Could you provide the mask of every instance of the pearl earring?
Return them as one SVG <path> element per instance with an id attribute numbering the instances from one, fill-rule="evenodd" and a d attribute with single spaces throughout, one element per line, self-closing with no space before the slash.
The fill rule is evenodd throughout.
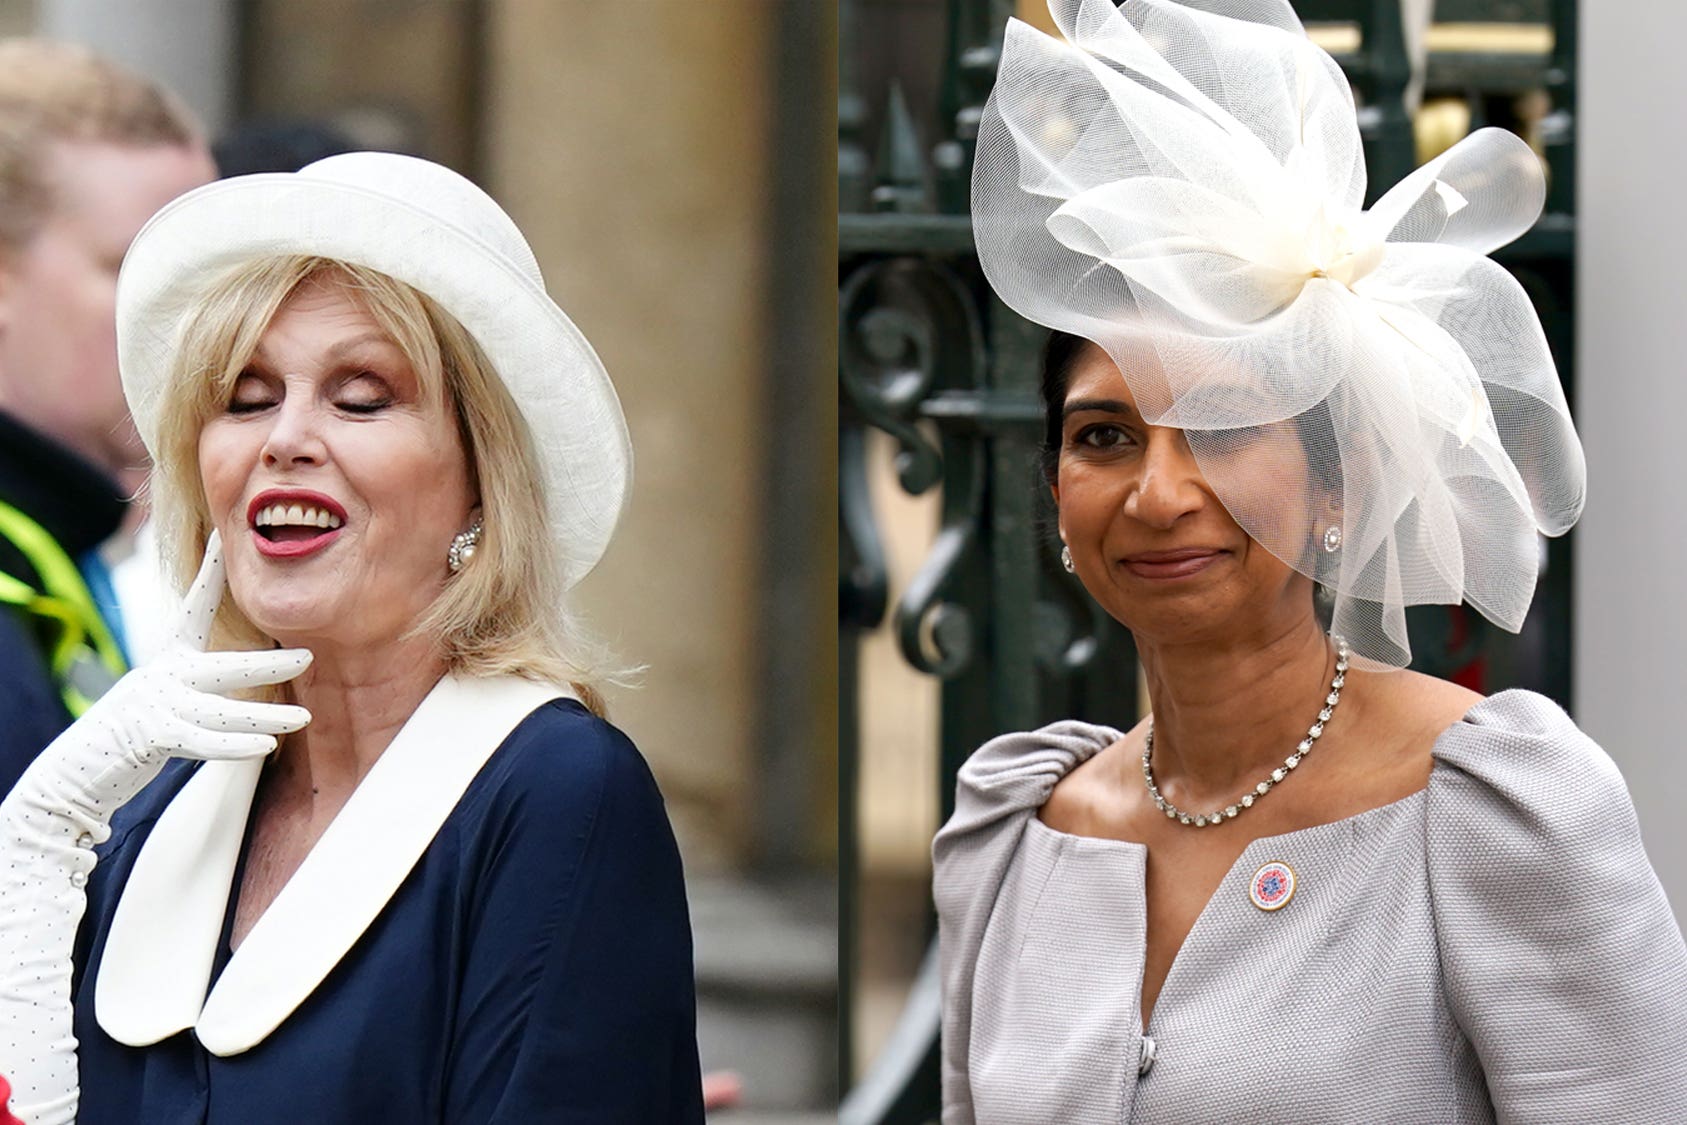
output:
<path id="1" fill-rule="evenodd" d="M 1339 525 L 1331 525 L 1325 531 L 1323 537 L 1323 548 L 1326 553 L 1335 553 L 1340 549 L 1342 542 L 1342 531 Z"/>
<path id="2" fill-rule="evenodd" d="M 456 573 L 472 558 L 482 537 L 483 527 L 481 519 L 477 517 L 467 530 L 460 532 L 453 538 L 448 551 L 448 565 L 451 572 Z"/>
<path id="3" fill-rule="evenodd" d="M 1063 567 L 1068 573 L 1075 573 L 1075 568 L 1070 551 L 1069 547 L 1063 544 L 1060 553 L 1060 560 Z"/>

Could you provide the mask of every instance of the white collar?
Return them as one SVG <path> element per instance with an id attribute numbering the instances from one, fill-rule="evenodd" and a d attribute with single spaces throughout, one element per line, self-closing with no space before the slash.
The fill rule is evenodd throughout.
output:
<path id="1" fill-rule="evenodd" d="M 513 677 L 469 679 L 446 676 L 422 701 L 234 953 L 210 995 L 206 994 L 261 761 L 205 762 L 169 803 L 140 850 L 113 917 L 94 991 L 96 1020 L 114 1040 L 132 1046 L 150 1045 L 191 1027 L 207 1050 L 218 1056 L 236 1055 L 259 1043 L 311 994 L 373 921 L 415 865 L 480 768 L 520 721 L 546 701 L 572 696 L 566 689 Z"/>

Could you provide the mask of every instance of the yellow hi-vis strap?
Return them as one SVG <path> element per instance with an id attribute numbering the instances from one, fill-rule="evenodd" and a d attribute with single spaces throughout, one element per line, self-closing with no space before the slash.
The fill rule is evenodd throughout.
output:
<path id="1" fill-rule="evenodd" d="M 14 576 L 0 573 L 0 603 L 15 605 L 36 616 L 49 618 L 60 628 L 50 656 L 50 665 L 64 702 L 74 718 L 84 713 L 105 687 L 128 670 L 122 653 L 94 602 L 80 571 L 52 536 L 33 519 L 0 500 L 0 533 L 24 555 L 41 579 L 46 590 L 37 590 Z"/>

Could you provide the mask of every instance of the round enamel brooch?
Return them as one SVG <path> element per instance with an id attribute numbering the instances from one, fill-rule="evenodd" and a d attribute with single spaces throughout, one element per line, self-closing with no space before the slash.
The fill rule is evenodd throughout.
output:
<path id="1" fill-rule="evenodd" d="M 1296 876 L 1292 868 L 1280 861 L 1271 861 L 1260 867 L 1254 874 L 1249 885 L 1250 899 L 1256 907 L 1263 911 L 1272 912 L 1280 909 L 1290 901 L 1294 894 L 1296 886 Z"/>

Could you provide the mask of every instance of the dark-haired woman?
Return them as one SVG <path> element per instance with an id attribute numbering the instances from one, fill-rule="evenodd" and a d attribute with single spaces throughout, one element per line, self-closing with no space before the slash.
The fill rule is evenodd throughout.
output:
<path id="1" fill-rule="evenodd" d="M 980 140 L 973 201 L 981 260 L 994 288 L 1018 312 L 1058 330 L 1044 375 L 1048 472 L 1066 567 L 1135 638 L 1153 714 L 1129 732 L 1072 722 L 992 740 L 962 770 L 955 814 L 934 845 L 944 980 L 944 1122 L 1422 1122 L 1687 1120 L 1687 949 L 1644 852 L 1627 790 L 1609 758 L 1545 697 L 1514 690 L 1488 698 L 1406 670 L 1405 605 L 1462 599 L 1514 629 L 1532 597 L 1537 533 L 1564 531 L 1581 510 L 1581 455 L 1538 323 L 1517 284 L 1481 255 L 1527 227 L 1541 207 L 1539 164 L 1514 137 L 1479 132 L 1362 211 L 1363 167 L 1350 94 L 1333 62 L 1307 42 L 1287 5 L 1260 0 L 1205 11 L 1164 0 L 1054 0 L 1065 45 L 1013 24 Z M 1316 585 L 1331 595 L 1330 626 L 1317 612 Z"/>

